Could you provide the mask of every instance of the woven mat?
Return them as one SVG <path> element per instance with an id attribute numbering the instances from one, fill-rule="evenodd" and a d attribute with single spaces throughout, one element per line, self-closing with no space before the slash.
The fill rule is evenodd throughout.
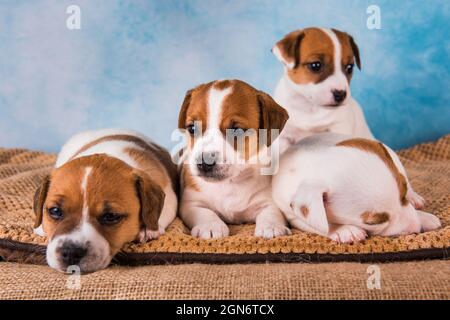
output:
<path id="1" fill-rule="evenodd" d="M 180 300 L 195 299 L 201 300 L 214 299 L 340 299 L 450 299 L 450 260 L 431 260 L 427 261 L 401 262 L 378 264 L 380 275 L 380 289 L 368 289 L 367 282 L 369 277 L 368 268 L 373 268 L 373 264 L 364 264 L 352 262 L 330 263 L 291 263 L 239 264 L 225 265 L 203 264 L 150 266 L 115 266 L 89 274 L 83 275 L 77 288 L 73 287 L 73 277 L 55 271 L 45 266 L 0 262 L 0 299 L 159 299 Z M 173 312 L 169 308 L 165 314 L 169 315 Z M 245 317 L 229 317 L 238 319 Z"/>
<path id="2" fill-rule="evenodd" d="M 143 244 L 128 244 L 114 259 L 115 263 L 131 265 L 177 263 L 246 263 L 271 261 L 276 262 L 291 262 L 314 261 L 320 262 L 345 261 L 371 262 L 396 261 L 431 258 L 447 258 L 450 247 L 450 134 L 435 142 L 422 144 L 399 152 L 414 188 L 428 200 L 426 211 L 436 214 L 441 220 L 443 227 L 436 231 L 392 238 L 376 236 L 358 244 L 338 244 L 324 237 L 294 230 L 293 235 L 267 240 L 253 236 L 254 225 L 230 226 L 231 236 L 215 240 L 201 240 L 191 237 L 188 230 L 179 219 L 175 220 L 160 239 Z M 44 176 L 49 173 L 55 160 L 55 155 L 19 149 L 0 149 L 0 257 L 7 261 L 38 263 L 45 263 L 45 251 L 46 239 L 33 234 L 32 227 L 33 223 L 32 200 L 35 190 Z"/>

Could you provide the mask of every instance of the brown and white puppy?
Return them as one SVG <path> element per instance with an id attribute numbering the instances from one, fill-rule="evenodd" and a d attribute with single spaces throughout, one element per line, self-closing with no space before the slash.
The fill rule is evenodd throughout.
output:
<path id="1" fill-rule="evenodd" d="M 226 224 L 256 223 L 255 235 L 267 238 L 289 234 L 287 223 L 282 214 L 273 202 L 271 194 L 270 175 L 261 174 L 262 163 L 254 160 L 269 148 L 274 136 L 269 137 L 267 144 L 264 140 L 265 130 L 282 130 L 288 117 L 287 112 L 268 95 L 239 80 L 223 80 L 203 84 L 188 92 L 182 105 L 179 116 L 179 128 L 186 129 L 187 147 L 184 151 L 181 178 L 182 193 L 180 203 L 180 215 L 195 237 L 206 239 L 229 236 L 229 229 Z M 244 144 L 237 143 L 239 137 L 245 140 Z"/>
<path id="2" fill-rule="evenodd" d="M 82 272 L 91 272 L 107 267 L 113 257 L 125 243 L 138 239 L 142 241 L 159 237 L 176 216 L 177 206 L 177 172 L 168 152 L 144 136 L 132 131 L 113 129 L 82 132 L 73 137 L 64 145 L 57 159 L 55 168 L 36 191 L 34 204 L 36 233 L 47 236 L 49 240 L 47 248 L 47 262 L 54 269 L 64 272 L 70 266 L 77 265 Z"/>
<path id="3" fill-rule="evenodd" d="M 361 108 L 351 95 L 350 86 L 355 64 L 360 70 L 361 64 L 359 50 L 353 38 L 346 33 L 334 29 L 314 28 L 307 28 L 292 32 L 276 43 L 272 50 L 275 55 L 284 65 L 284 73 L 277 86 L 274 93 L 274 99 L 288 111 L 290 117 L 280 138 L 281 147 L 283 151 L 289 146 L 312 134 L 327 131 L 351 135 L 352 136 L 373 139 L 373 136 L 366 122 Z"/>

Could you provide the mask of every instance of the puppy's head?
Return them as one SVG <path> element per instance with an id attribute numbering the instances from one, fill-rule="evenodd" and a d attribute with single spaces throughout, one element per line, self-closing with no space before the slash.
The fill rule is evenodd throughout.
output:
<path id="1" fill-rule="evenodd" d="M 104 268 L 108 266 L 112 258 L 122 247 L 126 243 L 134 240 L 144 225 L 149 229 L 157 230 L 159 217 L 164 201 L 164 194 L 160 187 L 151 180 L 145 173 L 137 171 L 120 160 L 104 155 L 93 155 L 75 159 L 56 169 L 45 180 L 35 193 L 34 210 L 36 215 L 35 228 L 41 225 L 49 240 L 47 248 L 47 262 L 53 268 L 63 272 L 70 266 L 77 265 L 82 272 L 90 272 Z"/>
<path id="2" fill-rule="evenodd" d="M 208 181 L 218 181 L 240 175 L 250 164 L 250 159 L 257 157 L 264 147 L 270 146 L 273 138 L 271 129 L 281 131 L 288 118 L 288 113 L 268 95 L 239 80 L 222 80 L 201 85 L 187 92 L 179 114 L 179 128 L 186 129 L 186 135 L 188 136 L 187 157 L 191 173 Z"/>
<path id="3" fill-rule="evenodd" d="M 276 43 L 272 50 L 275 55 L 285 66 L 287 74 L 297 92 L 303 96 L 313 104 L 326 107 L 335 107 L 344 104 L 351 94 L 349 85 L 352 77 L 355 63 L 360 70 L 361 65 L 358 47 L 352 37 L 346 33 L 333 29 L 308 28 L 289 33 L 282 39 Z"/>

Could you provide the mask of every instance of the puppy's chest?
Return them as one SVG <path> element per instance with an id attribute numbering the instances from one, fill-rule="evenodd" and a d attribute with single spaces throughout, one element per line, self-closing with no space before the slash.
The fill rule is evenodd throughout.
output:
<path id="1" fill-rule="evenodd" d="M 258 212 L 258 209 L 263 206 L 267 200 L 263 185 L 257 185 L 253 184 L 247 185 L 230 184 L 224 184 L 212 185 L 205 189 L 205 197 L 208 207 L 215 211 L 226 223 L 238 223 L 253 222 Z"/>

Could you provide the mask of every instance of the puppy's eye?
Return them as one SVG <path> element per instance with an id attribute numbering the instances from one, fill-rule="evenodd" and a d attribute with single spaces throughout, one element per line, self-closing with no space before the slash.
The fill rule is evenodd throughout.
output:
<path id="1" fill-rule="evenodd" d="M 103 213 L 98 219 L 100 224 L 105 225 L 113 225 L 118 223 L 124 219 L 125 217 L 126 216 L 122 214 L 110 213 Z"/>
<path id="2" fill-rule="evenodd" d="M 228 129 L 233 130 L 239 130 L 246 131 L 246 129 L 241 126 L 237 124 L 234 124 Z"/>
<path id="3" fill-rule="evenodd" d="M 188 132 L 192 135 L 194 135 L 196 133 L 197 129 L 198 128 L 194 125 L 196 124 L 191 124 L 186 127 L 186 128 Z"/>
<path id="4" fill-rule="evenodd" d="M 307 64 L 307 65 L 310 70 L 315 73 L 317 73 L 321 71 L 323 66 L 321 62 L 317 61 L 310 63 Z"/>
<path id="5" fill-rule="evenodd" d="M 55 220 L 60 220 L 62 219 L 64 215 L 62 209 L 58 207 L 52 207 L 48 209 L 48 212 L 49 216 Z"/>
<path id="6" fill-rule="evenodd" d="M 345 70 L 347 74 L 351 74 L 353 71 L 354 65 L 352 62 L 351 64 L 347 64 L 345 67 Z"/>

